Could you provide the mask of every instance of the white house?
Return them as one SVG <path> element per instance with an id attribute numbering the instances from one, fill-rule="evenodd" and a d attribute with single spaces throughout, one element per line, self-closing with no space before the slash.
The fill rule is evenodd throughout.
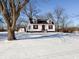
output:
<path id="1" fill-rule="evenodd" d="M 21 28 L 17 31 L 20 32 L 25 32 L 24 28 Z"/>
<path id="2" fill-rule="evenodd" d="M 43 31 L 50 32 L 54 32 L 55 30 L 55 25 L 53 21 L 51 20 L 42 20 L 38 19 L 38 20 L 33 22 L 28 25 L 27 32 L 45 32 Z"/>

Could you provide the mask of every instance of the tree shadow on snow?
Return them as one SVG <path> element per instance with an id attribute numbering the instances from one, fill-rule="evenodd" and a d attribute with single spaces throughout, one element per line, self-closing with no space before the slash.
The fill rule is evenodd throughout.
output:
<path id="1" fill-rule="evenodd" d="M 54 34 L 32 34 L 20 33 L 21 34 L 16 34 L 17 41 L 18 40 L 24 40 L 37 39 L 48 39 L 52 38 L 50 39 L 57 38 L 62 39 L 63 38 L 64 40 L 64 36 L 68 36 L 70 34 L 61 34 L 63 33 L 59 34 L 58 33 Z M 7 34 L 3 33 L 1 33 L 0 36 L 0 41 L 6 40 L 7 38 Z"/>
<path id="2" fill-rule="evenodd" d="M 35 35 L 37 36 L 33 35 L 26 34 L 22 34 L 15 37 L 17 37 L 17 38 L 22 40 L 22 39 L 26 40 L 25 39 L 29 40 L 27 39 L 46 39 L 46 38 L 48 39 L 53 38 L 51 39 L 56 38 L 65 38 L 63 37 L 69 35 L 67 34 L 56 34 L 44 35 L 37 35 L 39 36 Z"/>

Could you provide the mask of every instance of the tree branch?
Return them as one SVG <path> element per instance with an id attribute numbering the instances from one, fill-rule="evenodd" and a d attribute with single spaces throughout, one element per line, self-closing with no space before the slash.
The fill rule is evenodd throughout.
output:
<path id="1" fill-rule="evenodd" d="M 20 12 L 25 5 L 30 1 L 28 0 L 24 0 L 22 4 L 21 3 L 18 5 L 18 9 L 17 12 Z"/>

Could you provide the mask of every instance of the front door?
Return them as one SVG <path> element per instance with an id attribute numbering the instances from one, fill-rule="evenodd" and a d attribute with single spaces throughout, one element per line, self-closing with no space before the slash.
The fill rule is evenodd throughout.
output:
<path id="1" fill-rule="evenodd" d="M 45 25 L 42 25 L 42 31 L 45 31 Z"/>

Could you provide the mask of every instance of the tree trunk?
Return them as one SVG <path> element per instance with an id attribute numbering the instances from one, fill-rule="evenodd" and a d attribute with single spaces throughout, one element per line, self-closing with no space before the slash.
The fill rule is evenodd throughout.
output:
<path id="1" fill-rule="evenodd" d="M 9 41 L 14 40 L 16 40 L 15 35 L 15 31 L 13 29 L 9 28 L 8 29 L 8 39 Z"/>
<path id="2" fill-rule="evenodd" d="M 32 22 L 33 24 L 32 19 L 33 18 L 29 18 L 31 24 Z"/>

